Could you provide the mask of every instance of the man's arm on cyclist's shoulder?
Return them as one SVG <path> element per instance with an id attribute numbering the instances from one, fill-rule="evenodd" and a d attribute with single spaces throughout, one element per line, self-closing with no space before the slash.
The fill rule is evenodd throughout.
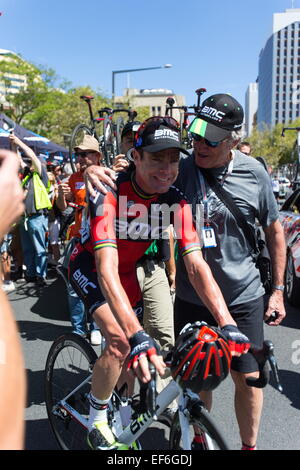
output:
<path id="1" fill-rule="evenodd" d="M 96 189 L 103 194 L 106 195 L 108 191 L 106 187 L 103 184 L 107 185 L 113 189 L 116 189 L 115 180 L 116 182 L 116 176 L 115 171 L 111 169 L 106 167 L 102 167 L 93 165 L 86 169 L 84 174 L 86 187 L 89 193 L 92 197 L 96 197 Z"/>

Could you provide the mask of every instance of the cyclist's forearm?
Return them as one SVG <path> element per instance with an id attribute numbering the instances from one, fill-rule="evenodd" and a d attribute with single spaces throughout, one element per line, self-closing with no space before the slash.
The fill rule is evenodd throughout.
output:
<path id="1" fill-rule="evenodd" d="M 211 313 L 220 327 L 222 327 L 228 324 L 236 325 L 236 323 L 229 312 L 221 291 L 216 282 L 208 265 L 202 257 L 199 257 L 200 252 L 194 252 L 184 257 L 185 264 L 190 281 L 202 301 Z"/>

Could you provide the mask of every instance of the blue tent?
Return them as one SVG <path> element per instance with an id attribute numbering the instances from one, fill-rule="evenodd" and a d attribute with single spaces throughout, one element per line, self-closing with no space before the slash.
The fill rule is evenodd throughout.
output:
<path id="1" fill-rule="evenodd" d="M 32 132 L 17 124 L 12 120 L 2 113 L 0 116 L 0 148 L 10 149 L 10 143 L 8 138 L 10 130 L 13 129 L 15 135 L 19 138 L 27 145 L 32 148 L 37 155 L 42 155 L 46 160 L 50 159 L 51 160 L 56 159 L 54 160 L 67 161 L 69 151 L 65 148 L 52 142 L 48 139 Z"/>

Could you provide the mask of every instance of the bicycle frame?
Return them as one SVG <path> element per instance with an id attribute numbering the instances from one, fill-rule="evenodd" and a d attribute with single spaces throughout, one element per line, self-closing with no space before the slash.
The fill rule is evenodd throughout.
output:
<path id="1" fill-rule="evenodd" d="M 138 439 L 155 420 L 151 415 L 150 412 L 140 414 L 137 418 L 132 419 L 127 427 L 117 436 L 118 442 L 124 443 L 124 444 L 129 446 Z M 183 396 L 182 400 L 188 400 L 189 397 L 188 392 L 183 392 L 173 379 L 158 395 L 156 400 L 157 406 L 157 417 L 167 408 L 169 404 L 181 394 Z M 88 420 L 75 410 L 67 401 L 70 397 L 91 380 L 92 375 L 89 375 L 82 383 L 69 393 L 66 397 L 61 400 L 54 406 L 53 413 L 59 415 L 59 407 L 66 411 L 71 418 L 77 421 L 83 428 L 87 429 Z M 187 418 L 182 428 L 182 434 L 186 435 L 185 430 L 188 429 L 188 421 Z M 187 438 L 185 435 L 185 442 L 188 442 Z M 190 442 L 188 448 L 190 450 Z"/>

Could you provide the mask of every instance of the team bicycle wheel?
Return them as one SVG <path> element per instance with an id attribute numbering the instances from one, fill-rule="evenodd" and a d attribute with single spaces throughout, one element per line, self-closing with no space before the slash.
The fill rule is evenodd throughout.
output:
<path id="1" fill-rule="evenodd" d="M 104 120 L 103 127 L 103 151 L 105 163 L 107 167 L 111 167 L 113 162 L 113 160 L 116 154 L 116 139 L 114 134 L 113 125 L 113 124 L 110 118 L 106 116 Z"/>
<path id="2" fill-rule="evenodd" d="M 195 412 L 193 413 L 197 416 L 190 417 L 190 425 L 189 429 L 191 441 L 193 440 L 194 434 L 194 430 L 193 426 L 196 426 L 201 429 L 203 440 L 203 450 L 229 450 L 228 446 L 226 442 L 209 413 L 202 407 L 195 407 Z M 182 437 L 178 411 L 177 411 L 174 417 L 170 432 L 169 449 L 172 450 L 183 450 Z"/>
<path id="3" fill-rule="evenodd" d="M 81 142 L 82 144 L 83 139 L 86 134 L 90 135 L 94 135 L 91 129 L 87 126 L 83 124 L 78 124 L 74 129 L 71 135 L 69 147 L 69 160 L 71 164 L 73 172 L 76 172 L 75 162 L 73 157 L 74 155 L 74 148 L 80 144 Z"/>
<path id="4" fill-rule="evenodd" d="M 124 119 L 120 116 L 119 116 L 116 123 L 116 155 L 122 154 L 121 153 L 121 137 L 124 126 Z"/>
<path id="5" fill-rule="evenodd" d="M 86 441 L 87 431 L 85 427 L 74 419 L 69 412 L 58 403 L 67 396 L 90 376 L 94 364 L 97 359 L 97 355 L 91 346 L 82 338 L 76 334 L 70 333 L 59 337 L 53 344 L 49 352 L 46 364 L 45 375 L 45 396 L 47 412 L 50 423 L 56 439 L 62 450 L 83 450 L 89 448 Z M 89 405 L 88 394 L 90 391 L 90 379 L 87 382 L 68 398 L 67 403 L 85 418 L 88 419 L 89 411 Z"/>

